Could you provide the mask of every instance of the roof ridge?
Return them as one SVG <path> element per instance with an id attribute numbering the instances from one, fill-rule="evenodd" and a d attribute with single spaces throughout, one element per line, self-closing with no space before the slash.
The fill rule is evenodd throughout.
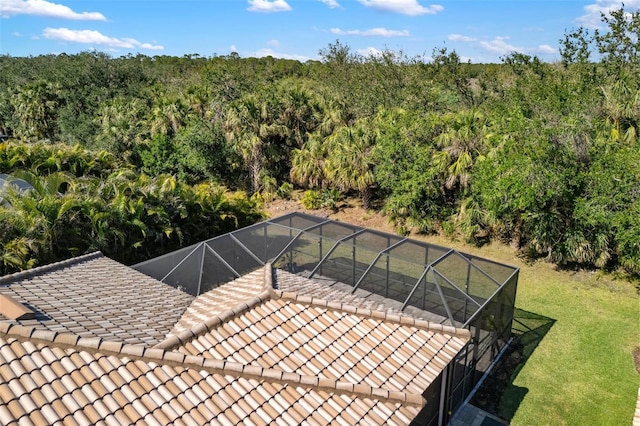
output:
<path id="1" fill-rule="evenodd" d="M 210 331 L 214 328 L 245 313 L 257 305 L 274 298 L 275 294 L 272 285 L 272 276 L 273 270 L 270 263 L 266 263 L 263 269 L 264 272 L 262 292 L 256 296 L 231 308 L 217 315 L 214 315 L 195 325 L 189 329 L 171 335 L 164 340 L 153 346 L 153 348 L 170 350 L 182 345 Z"/>
<path id="2" fill-rule="evenodd" d="M 274 290 L 276 297 L 285 300 L 293 301 L 311 306 L 328 308 L 341 311 L 346 313 L 369 317 L 371 318 L 407 326 L 414 327 L 429 331 L 436 332 L 462 338 L 470 338 L 471 335 L 469 330 L 462 328 L 454 327 L 415 318 L 405 315 L 394 314 L 375 310 L 357 307 L 347 303 L 338 302 L 334 302 L 312 296 L 300 295 L 294 292 L 286 292 L 279 290 Z"/>
<path id="3" fill-rule="evenodd" d="M 0 285 L 4 285 L 8 283 L 42 274 L 60 268 L 65 267 L 95 258 L 104 257 L 103 253 L 99 250 L 94 252 L 90 253 L 53 263 L 22 271 L 0 277 Z"/>
<path id="4" fill-rule="evenodd" d="M 28 341 L 38 344 L 51 345 L 65 349 L 69 348 L 94 354 L 112 355 L 141 361 L 206 371 L 212 373 L 231 374 L 238 377 L 253 378 L 260 380 L 271 379 L 278 382 L 292 384 L 296 386 L 307 386 L 320 390 L 327 390 L 331 392 L 343 394 L 354 394 L 365 397 L 399 402 L 405 404 L 424 406 L 424 400 L 422 395 L 410 392 L 396 391 L 371 386 L 363 383 L 355 384 L 339 380 L 327 379 L 270 368 L 264 368 L 257 365 L 239 363 L 193 355 L 186 355 L 182 353 L 155 347 L 149 347 L 112 341 L 107 341 L 98 337 L 83 337 L 71 334 L 39 329 L 8 323 L 0 323 L 0 335 L 20 341 Z"/>

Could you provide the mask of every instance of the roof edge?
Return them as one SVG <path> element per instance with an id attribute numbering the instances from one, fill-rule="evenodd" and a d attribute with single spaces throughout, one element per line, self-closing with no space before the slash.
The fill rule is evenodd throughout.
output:
<path id="1" fill-rule="evenodd" d="M 53 263 L 22 271 L 0 277 L 0 285 L 4 285 L 9 283 L 39 275 L 49 272 L 55 269 L 61 268 L 73 265 L 78 263 L 97 258 L 104 257 L 103 253 L 99 250 L 94 252 L 90 253 Z"/>
<path id="2" fill-rule="evenodd" d="M 327 379 L 258 366 L 207 358 L 202 356 L 188 355 L 164 349 L 104 340 L 98 337 L 81 337 L 76 335 L 45 330 L 8 323 L 0 323 L 0 335 L 20 341 L 27 340 L 36 344 L 51 345 L 62 348 L 114 356 L 177 367 L 191 368 L 225 375 L 230 374 L 258 380 L 272 380 L 297 386 L 305 386 L 337 393 L 351 395 L 355 394 L 362 397 L 395 401 L 404 405 L 424 406 L 425 399 L 419 394 L 373 387 L 365 384 L 357 384 L 336 380 Z"/>
<path id="3" fill-rule="evenodd" d="M 453 336 L 463 339 L 469 340 L 471 336 L 470 331 L 466 329 L 449 326 L 424 320 L 416 319 L 407 315 L 392 314 L 387 312 L 355 307 L 347 303 L 329 301 L 315 297 L 299 295 L 294 292 L 286 292 L 278 290 L 273 290 L 278 298 L 316 307 L 327 308 L 341 311 L 346 313 L 358 315 L 411 327 L 414 327 L 430 331 Z"/>

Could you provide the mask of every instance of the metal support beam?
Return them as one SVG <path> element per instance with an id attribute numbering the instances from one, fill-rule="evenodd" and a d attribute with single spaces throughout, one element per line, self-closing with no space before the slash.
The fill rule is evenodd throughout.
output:
<path id="1" fill-rule="evenodd" d="M 335 250 L 339 244 L 367 230 L 368 229 L 360 229 L 354 233 L 344 237 L 336 241 L 336 242 L 332 247 L 327 253 L 314 268 L 309 275 L 309 278 L 313 277 L 313 276 L 321 266 Z"/>
<path id="2" fill-rule="evenodd" d="M 255 260 L 260 264 L 263 265 L 266 263 L 260 259 L 239 240 L 232 234 L 229 234 L 231 238 L 235 242 L 248 254 Z"/>
<path id="3" fill-rule="evenodd" d="M 188 258 L 204 243 L 200 243 L 199 245 L 194 248 L 191 252 L 184 257 L 182 259 L 178 264 L 174 267 L 160 280 L 158 281 L 164 282 L 164 280 L 180 266 Z"/>
<path id="4" fill-rule="evenodd" d="M 209 245 L 205 244 L 207 249 L 220 261 L 237 277 L 239 278 L 241 275 L 230 265 L 216 252 Z"/>
<path id="5" fill-rule="evenodd" d="M 403 239 L 392 245 L 379 252 L 374 259 L 367 268 L 357 283 L 355 283 L 353 288 L 352 293 L 354 293 L 360 284 L 380 258 L 384 254 L 388 254 L 388 250 L 389 251 L 397 246 L 407 240 L 407 238 L 403 238 Z M 388 277 L 387 279 L 387 286 L 388 284 Z"/>

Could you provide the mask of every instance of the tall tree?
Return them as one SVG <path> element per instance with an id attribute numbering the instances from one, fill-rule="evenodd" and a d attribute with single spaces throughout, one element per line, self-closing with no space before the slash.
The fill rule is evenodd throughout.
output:
<path id="1" fill-rule="evenodd" d="M 268 151 L 273 148 L 272 143 L 272 138 L 281 135 L 283 131 L 282 126 L 277 123 L 273 114 L 274 112 L 269 106 L 267 102 L 254 95 L 248 95 L 231 104 L 225 123 L 225 127 L 227 138 L 234 149 L 240 156 L 243 161 L 242 167 L 248 172 L 251 192 L 255 193 L 260 190 L 267 159 Z"/>
<path id="2" fill-rule="evenodd" d="M 16 93 L 12 99 L 13 108 L 15 113 L 15 119 L 13 124 L 14 136 L 30 141 L 42 139 L 53 140 L 56 134 L 56 114 L 57 109 L 60 104 L 60 85 L 42 80 L 27 84 L 17 89 Z"/>
<path id="3" fill-rule="evenodd" d="M 373 195 L 373 191 L 375 182 L 371 152 L 375 144 L 375 133 L 371 130 L 369 121 L 361 120 L 350 126 L 344 126 L 339 128 L 325 140 L 328 144 L 328 155 L 324 167 L 324 173 L 328 181 L 328 185 L 343 191 L 355 190 L 361 195 L 364 209 L 370 208 Z"/>

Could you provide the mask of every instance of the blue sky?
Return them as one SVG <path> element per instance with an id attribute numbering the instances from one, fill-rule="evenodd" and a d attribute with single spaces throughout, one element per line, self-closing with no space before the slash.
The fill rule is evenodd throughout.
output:
<path id="1" fill-rule="evenodd" d="M 610 0 L 448 0 L 242 0 L 0 0 L 0 53 L 15 56 L 67 53 L 96 50 L 115 56 L 140 53 L 148 56 L 198 54 L 202 56 L 227 55 L 236 51 L 241 57 L 270 56 L 302 60 L 319 59 L 319 50 L 338 40 L 365 56 L 384 50 L 402 51 L 409 56 L 421 56 L 428 60 L 434 48 L 446 47 L 457 52 L 463 60 L 477 63 L 500 62 L 500 58 L 514 51 L 537 56 L 546 62 L 559 59 L 558 42 L 566 31 L 582 26 L 593 29 L 600 23 L 600 13 L 619 8 L 622 2 Z M 625 0 L 625 9 L 631 11 L 640 9 L 640 0 Z"/>

